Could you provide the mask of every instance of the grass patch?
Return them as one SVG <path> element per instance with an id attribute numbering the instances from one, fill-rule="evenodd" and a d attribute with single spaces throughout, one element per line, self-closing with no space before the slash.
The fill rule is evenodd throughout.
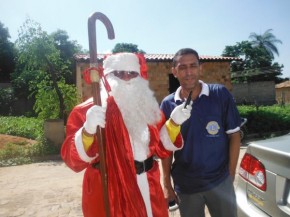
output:
<path id="1" fill-rule="evenodd" d="M 33 144 L 9 143 L 4 146 L 4 147 L 0 149 L 0 167 L 3 166 L 11 166 L 16 165 L 27 164 L 41 161 L 41 159 L 47 157 L 45 156 L 54 155 L 58 155 L 60 152 L 60 148 L 55 146 L 56 145 L 50 144 L 47 140 L 43 139 L 41 140 L 43 141 L 38 141 L 37 143 Z"/>

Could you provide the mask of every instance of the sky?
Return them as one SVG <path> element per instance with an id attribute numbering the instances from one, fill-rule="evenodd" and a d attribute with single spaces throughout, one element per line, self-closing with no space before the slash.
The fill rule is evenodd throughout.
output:
<path id="1" fill-rule="evenodd" d="M 173 54 L 181 48 L 187 47 L 194 48 L 201 55 L 217 56 L 221 55 L 226 46 L 232 46 L 241 41 L 249 40 L 250 33 L 262 34 L 269 29 L 273 29 L 272 33 L 284 43 L 276 45 L 280 55 L 275 57 L 275 62 L 284 65 L 282 78 L 290 77 L 290 0 L 173 0 L 60 0 L 0 0 L 0 20 L 8 30 L 11 36 L 10 41 L 14 42 L 18 38 L 18 33 L 26 18 L 30 18 L 41 25 L 42 29 L 50 34 L 58 29 L 65 30 L 69 36 L 69 40 L 75 40 L 85 49 L 89 49 L 87 20 L 95 12 L 100 12 L 106 15 L 114 26 L 115 40 L 109 40 L 105 26 L 100 21 L 96 20 L 97 53 L 106 53 L 113 49 L 116 43 L 133 43 L 149 54 Z"/>

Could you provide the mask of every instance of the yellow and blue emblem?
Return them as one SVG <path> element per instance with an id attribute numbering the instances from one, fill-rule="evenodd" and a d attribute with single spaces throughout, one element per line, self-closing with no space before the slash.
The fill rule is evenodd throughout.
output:
<path id="1" fill-rule="evenodd" d="M 219 124 L 215 121 L 212 121 L 208 122 L 208 123 L 206 127 L 207 132 L 211 135 L 215 135 L 218 134 L 220 128 Z"/>

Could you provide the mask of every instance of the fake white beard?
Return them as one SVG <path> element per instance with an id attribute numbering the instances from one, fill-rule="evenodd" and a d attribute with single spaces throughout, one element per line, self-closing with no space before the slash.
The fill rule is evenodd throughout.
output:
<path id="1" fill-rule="evenodd" d="M 155 97 L 153 91 L 149 87 L 149 82 L 140 77 L 139 76 L 128 81 L 124 81 L 113 75 L 108 75 L 107 79 L 111 87 L 111 91 L 110 93 L 114 98 L 119 108 L 131 139 L 132 144 L 135 157 L 136 160 L 144 160 L 147 156 L 149 151 L 148 146 L 150 137 L 147 125 L 152 125 L 157 123 L 161 120 L 161 115 L 158 103 Z"/>

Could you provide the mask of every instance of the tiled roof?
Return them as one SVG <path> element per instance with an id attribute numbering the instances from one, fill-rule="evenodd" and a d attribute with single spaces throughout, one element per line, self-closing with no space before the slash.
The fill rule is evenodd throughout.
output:
<path id="1" fill-rule="evenodd" d="M 275 88 L 283 88 L 290 87 L 290 81 L 287 81 L 283 82 L 279 84 L 275 85 Z"/>
<path id="2" fill-rule="evenodd" d="M 145 54 L 146 61 L 172 61 L 174 54 Z M 201 55 L 200 58 L 201 61 L 231 61 L 235 60 L 240 61 L 243 59 L 235 57 L 231 57 L 215 56 Z M 89 54 L 77 54 L 73 57 L 78 61 L 89 61 Z M 97 56 L 98 60 L 102 60 L 104 58 L 105 54 L 98 54 Z"/>

